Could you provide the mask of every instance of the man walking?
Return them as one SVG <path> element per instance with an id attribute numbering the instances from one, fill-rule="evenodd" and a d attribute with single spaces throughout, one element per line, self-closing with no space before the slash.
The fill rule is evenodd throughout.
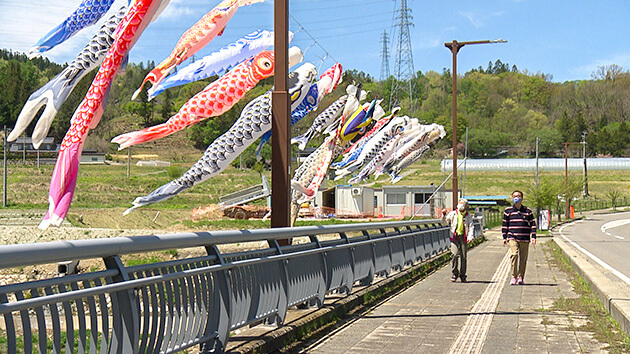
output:
<path id="1" fill-rule="evenodd" d="M 524 278 L 530 241 L 534 246 L 536 243 L 536 224 L 534 216 L 531 209 L 522 205 L 523 197 L 523 193 L 516 189 L 512 194 L 513 206 L 506 208 L 503 218 L 502 225 L 503 244 L 509 244 L 510 250 L 512 273 L 511 285 L 524 285 Z"/>
<path id="2" fill-rule="evenodd" d="M 442 212 L 441 222 L 450 224 L 450 229 L 451 251 L 453 255 L 451 264 L 452 268 L 452 274 L 451 281 L 455 282 L 459 276 L 461 282 L 467 282 L 466 272 L 467 268 L 467 243 L 473 240 L 473 222 L 472 217 L 467 210 L 468 204 L 468 200 L 461 198 L 459 201 L 456 209 L 447 214 L 445 209 Z"/>

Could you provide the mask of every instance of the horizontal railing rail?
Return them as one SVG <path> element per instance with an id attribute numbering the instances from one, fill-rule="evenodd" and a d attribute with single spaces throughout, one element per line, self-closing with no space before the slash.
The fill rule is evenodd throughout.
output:
<path id="1" fill-rule="evenodd" d="M 102 257 L 106 269 L 78 274 L 0 286 L 0 343 L 0 352 L 154 353 L 171 353 L 198 346 L 201 352 L 223 351 L 231 331 L 257 322 L 282 323 L 289 307 L 302 304 L 322 305 L 325 296 L 333 291 L 349 293 L 356 284 L 369 285 L 377 275 L 387 276 L 392 271 L 428 259 L 446 251 L 449 245 L 449 228 L 441 225 L 438 220 L 409 221 L 230 231 L 185 233 L 0 246 L 0 269 Z M 165 250 L 201 247 L 205 247 L 207 255 L 203 256 L 126 267 L 119 256 Z M 267 240 L 266 246 L 252 250 L 221 254 L 217 246 Z M 301 239 L 301 243 L 280 247 L 277 239 Z M 475 219 L 475 236 L 481 236 L 481 221 Z"/>

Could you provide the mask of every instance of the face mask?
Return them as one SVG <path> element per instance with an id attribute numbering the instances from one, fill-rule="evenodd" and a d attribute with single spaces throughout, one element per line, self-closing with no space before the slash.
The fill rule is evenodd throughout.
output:
<path id="1" fill-rule="evenodd" d="M 522 198 L 520 197 L 515 197 L 514 196 L 513 201 L 514 204 L 518 204 L 518 203 L 522 202 Z"/>
<path id="2" fill-rule="evenodd" d="M 458 204 L 458 209 L 460 212 L 464 212 L 466 208 L 465 205 L 461 204 Z"/>

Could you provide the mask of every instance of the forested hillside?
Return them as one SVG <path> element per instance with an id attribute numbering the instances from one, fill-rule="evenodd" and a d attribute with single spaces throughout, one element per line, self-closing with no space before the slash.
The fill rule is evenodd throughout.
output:
<path id="1" fill-rule="evenodd" d="M 579 142 L 585 133 L 588 155 L 630 156 L 630 73 L 617 65 L 601 67 L 592 76 L 591 80 L 557 83 L 552 83 L 550 75 L 520 71 L 514 66 L 497 60 L 485 69 L 481 67 L 460 75 L 458 86 L 458 140 L 463 143 L 468 128 L 469 153 L 472 157 L 495 156 L 501 151 L 516 155 L 525 156 L 533 154 L 537 136 L 540 142 L 539 147 L 542 156 L 555 156 L 562 153 L 562 142 Z M 126 69 L 114 82 L 104 114 L 98 127 L 91 133 L 102 139 L 102 148 L 114 151 L 118 145 L 106 143 L 113 137 L 126 131 L 163 122 L 176 112 L 186 101 L 213 80 L 209 79 L 168 90 L 148 103 L 145 90 L 136 101 L 130 101 L 131 96 L 154 63 L 128 64 Z M 24 103 L 32 93 L 62 70 L 63 66 L 40 58 L 29 61 L 25 55 L 0 49 L 0 126 L 12 127 Z M 448 134 L 451 130 L 451 71 L 446 69 L 442 73 L 418 71 L 413 83 L 413 102 L 406 95 L 401 98 L 402 113 L 415 117 L 426 123 L 436 122 L 445 126 Z M 231 126 L 247 102 L 271 88 L 273 77 L 263 81 L 232 109 L 220 117 L 209 119 L 190 128 L 186 135 L 201 150 Z M 376 97 L 384 99 L 383 106 L 387 109 L 393 80 L 377 81 L 361 71 L 351 70 L 344 72 L 344 82 L 320 104 L 320 110 L 344 93 L 346 85 L 355 81 L 362 83 L 364 89 L 369 91 L 368 99 Z M 67 130 L 71 116 L 82 99 L 95 73 L 84 78 L 62 107 L 49 134 L 59 141 Z M 293 129 L 297 132 L 307 129 L 316 114 L 312 113 Z M 244 155 L 243 162 L 248 165 L 254 164 L 253 145 Z M 448 136 L 437 147 L 448 148 L 452 139 Z M 268 146 L 263 150 L 263 156 L 269 158 L 270 150 Z M 409 87 L 408 83 L 402 83 L 402 87 Z M 310 143 L 318 144 L 322 139 Z"/>

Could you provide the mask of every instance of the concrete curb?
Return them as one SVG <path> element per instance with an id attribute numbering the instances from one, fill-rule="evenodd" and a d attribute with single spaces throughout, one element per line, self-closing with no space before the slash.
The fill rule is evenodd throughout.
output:
<path id="1" fill-rule="evenodd" d="M 620 280 L 610 278 L 612 277 L 608 271 L 587 256 L 564 239 L 558 231 L 552 230 L 554 236 L 553 240 L 559 247 L 577 273 L 581 276 L 584 281 L 588 283 L 593 291 L 609 313 L 619 324 L 622 330 L 628 335 L 630 335 L 630 296 L 627 285 Z"/>
<path id="2" fill-rule="evenodd" d="M 289 322 L 259 338 L 233 348 L 229 348 L 228 353 L 263 353 L 272 352 L 286 347 L 294 343 L 305 339 L 319 329 L 335 323 L 338 319 L 347 317 L 360 310 L 375 304 L 392 295 L 411 286 L 417 281 L 427 277 L 449 262 L 451 253 L 447 251 L 439 255 L 401 271 L 377 283 L 355 292 L 296 320 Z M 473 241 L 472 248 L 486 240 L 483 236 Z"/>

